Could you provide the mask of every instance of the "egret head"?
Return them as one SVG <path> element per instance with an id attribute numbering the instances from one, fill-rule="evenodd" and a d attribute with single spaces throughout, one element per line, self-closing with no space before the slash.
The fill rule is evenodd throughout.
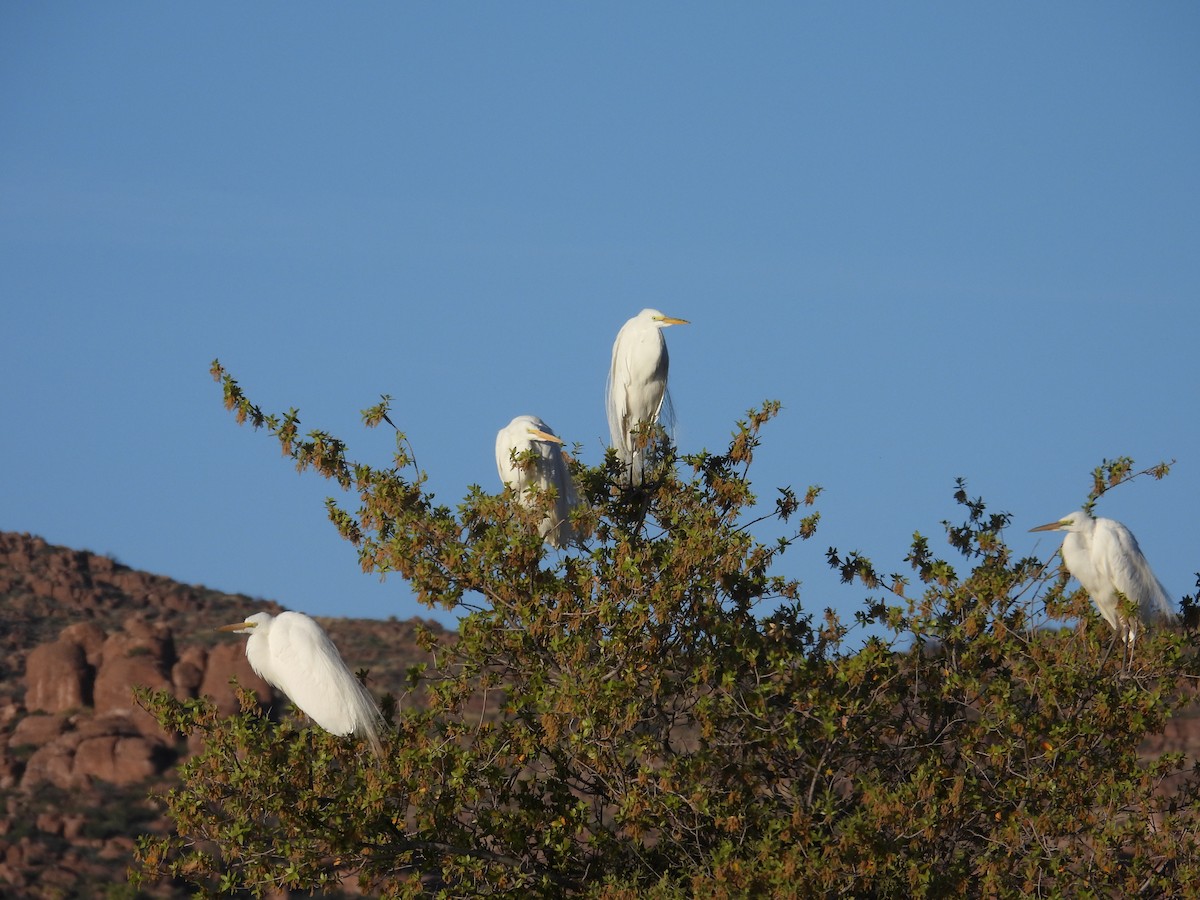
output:
<path id="1" fill-rule="evenodd" d="M 644 309 L 639 313 L 639 317 L 648 319 L 656 326 L 660 328 L 680 324 L 690 324 L 689 320 L 668 316 L 656 309 Z"/>
<path id="2" fill-rule="evenodd" d="M 273 618 L 270 614 L 263 612 L 258 612 L 247 617 L 243 622 L 222 626 L 217 629 L 218 631 L 248 634 L 252 634 L 256 632 L 265 630 L 264 626 L 270 622 Z"/>
<path id="3" fill-rule="evenodd" d="M 513 418 L 509 424 L 498 432 L 498 441 L 503 443 L 510 448 L 522 441 L 542 441 L 561 445 L 563 442 L 540 417 L 532 415 L 521 415 Z"/>
<path id="4" fill-rule="evenodd" d="M 1092 523 L 1093 519 L 1086 511 L 1080 510 L 1068 514 L 1058 520 L 1032 528 L 1029 532 L 1055 531 L 1080 532 L 1086 530 Z"/>

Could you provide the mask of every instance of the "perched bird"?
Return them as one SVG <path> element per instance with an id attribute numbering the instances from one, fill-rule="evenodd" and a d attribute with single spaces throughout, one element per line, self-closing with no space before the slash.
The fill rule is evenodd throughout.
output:
<path id="1" fill-rule="evenodd" d="M 578 494 L 569 470 L 566 454 L 561 448 L 563 442 L 544 421 L 535 416 L 521 414 L 498 432 L 496 442 L 496 464 L 501 481 L 514 489 L 523 505 L 531 505 L 530 490 L 545 491 L 552 486 L 556 493 L 555 500 L 539 527 L 539 535 L 557 549 L 576 540 L 578 536 L 569 521 L 570 510 L 578 504 Z M 517 461 L 522 454 L 531 450 L 538 454 L 531 467 L 524 467 Z"/>
<path id="2" fill-rule="evenodd" d="M 300 709 L 325 730 L 336 735 L 357 734 L 367 740 L 377 756 L 382 752 L 377 732 L 381 721 L 379 710 L 370 694 L 350 670 L 327 635 L 313 619 L 299 612 L 283 612 L 276 616 L 259 611 L 249 616 L 242 622 L 221 627 L 220 631 L 249 634 L 245 652 L 252 668 L 264 680 L 281 691 Z"/>
<path id="3" fill-rule="evenodd" d="M 1122 524 L 1112 519 L 1094 517 L 1084 510 L 1071 513 L 1056 521 L 1030 529 L 1031 532 L 1059 530 L 1067 532 L 1060 550 L 1068 572 L 1079 581 L 1109 625 L 1131 646 L 1141 627 L 1170 623 L 1176 618 L 1168 594 L 1151 569 L 1132 533 Z M 1119 593 L 1137 605 L 1137 620 L 1131 622 L 1121 615 Z"/>
<path id="4" fill-rule="evenodd" d="M 612 444 L 625 466 L 627 481 L 635 485 L 641 483 L 645 464 L 645 448 L 637 446 L 633 433 L 640 424 L 658 424 L 664 405 L 670 410 L 670 400 L 667 391 L 669 357 L 662 329 L 670 325 L 688 324 L 687 320 L 669 317 L 655 309 L 644 309 L 636 316 L 628 320 L 619 331 L 613 346 L 611 367 L 606 392 L 606 408 Z M 664 425 L 670 426 L 668 414 Z"/>

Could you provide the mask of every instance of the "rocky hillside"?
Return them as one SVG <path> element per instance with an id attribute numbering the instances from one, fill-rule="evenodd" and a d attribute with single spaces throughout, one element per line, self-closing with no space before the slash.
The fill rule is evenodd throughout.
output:
<path id="1" fill-rule="evenodd" d="M 255 691 L 263 703 L 283 707 L 246 664 L 242 640 L 213 630 L 257 610 L 280 611 L 278 604 L 217 592 L 130 569 L 106 557 L 50 545 L 36 536 L 0 532 L 0 857 L 0 897 L 135 897 L 125 878 L 135 835 L 170 827 L 148 795 L 172 784 L 176 765 L 194 749 L 165 734 L 133 701 L 133 685 L 171 689 L 179 698 L 209 695 L 226 711 L 237 709 L 230 678 Z M 352 668 L 368 668 L 375 693 L 400 690 L 407 667 L 427 658 L 414 642 L 419 625 L 439 632 L 437 623 L 419 621 L 321 620 Z M 161 885 L 152 896 L 190 896 L 181 886 Z"/>

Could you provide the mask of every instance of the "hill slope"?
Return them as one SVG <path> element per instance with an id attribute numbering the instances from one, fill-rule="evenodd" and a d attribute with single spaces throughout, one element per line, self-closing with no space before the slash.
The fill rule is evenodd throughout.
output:
<path id="1" fill-rule="evenodd" d="M 255 690 L 265 706 L 284 707 L 247 666 L 241 639 L 213 631 L 256 610 L 279 612 L 279 604 L 177 583 L 167 578 L 130 569 L 107 557 L 51 545 L 36 536 L 0 531 L 0 896 L 59 897 L 135 896 L 124 886 L 135 834 L 170 827 L 147 794 L 173 784 L 176 766 L 192 749 L 161 732 L 151 718 L 133 704 L 132 687 L 138 684 L 171 689 L 178 697 L 212 696 L 224 711 L 237 708 L 229 678 Z M 407 667 L 428 658 L 414 643 L 418 627 L 443 632 L 436 622 L 321 619 L 352 669 L 369 668 L 373 693 L 400 692 Z M 157 896 L 189 896 L 189 892 L 165 884 L 154 891 Z"/>

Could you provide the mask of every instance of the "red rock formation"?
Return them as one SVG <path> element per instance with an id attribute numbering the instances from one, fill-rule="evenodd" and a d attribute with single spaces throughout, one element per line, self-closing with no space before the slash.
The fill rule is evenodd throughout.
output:
<path id="1" fill-rule="evenodd" d="M 127 631 L 110 635 L 104 643 L 93 689 L 93 702 L 97 714 L 118 713 L 137 718 L 145 733 L 157 733 L 158 727 L 151 717 L 136 705 L 133 689 L 137 686 L 158 690 L 172 688 L 169 672 L 174 659 L 173 643 L 165 626 L 150 630 L 139 619 L 126 623 Z"/>
<path id="2" fill-rule="evenodd" d="M 241 707 L 230 683 L 233 677 L 244 688 L 254 691 L 263 706 L 270 704 L 272 699 L 272 689 L 254 673 L 245 655 L 244 639 L 227 641 L 216 645 L 209 651 L 203 679 L 199 688 L 199 694 L 211 697 L 222 715 L 234 715 Z"/>
<path id="3" fill-rule="evenodd" d="M 41 645 L 30 652 L 26 661 L 26 683 L 25 706 L 31 711 L 40 711 L 54 713 L 78 709 L 90 704 L 90 672 L 84 649 L 77 643 L 59 640 L 53 643 Z"/>
<path id="4" fill-rule="evenodd" d="M 174 761 L 174 754 L 165 737 L 145 736 L 130 717 L 120 714 L 97 717 L 77 717 L 68 724 L 73 726 L 46 743 L 33 753 L 27 762 L 20 785 L 27 790 L 35 789 L 39 784 L 48 783 L 64 789 L 87 788 L 95 778 L 114 785 L 135 785 L 161 773 Z"/>
<path id="5" fill-rule="evenodd" d="M 67 716 L 60 714 L 50 715 L 29 715 L 20 720 L 14 730 L 9 742 L 10 746 L 27 746 L 40 747 L 62 735 L 68 728 Z"/>
<path id="6" fill-rule="evenodd" d="M 50 743 L 38 749 L 27 761 L 20 784 L 24 789 L 31 790 L 43 783 L 49 783 L 59 787 L 68 788 L 75 787 L 74 774 L 74 751 L 75 747 L 66 742 L 59 740 Z"/>
<path id="7" fill-rule="evenodd" d="M 174 754 L 167 751 L 165 744 L 139 735 L 111 734 L 92 737 L 80 741 L 76 748 L 72 774 L 77 781 L 87 778 L 98 778 L 111 784 L 122 785 L 136 784 L 161 773 L 173 759 Z"/>
<path id="8" fill-rule="evenodd" d="M 146 804 L 147 787 L 170 785 L 177 756 L 200 751 L 202 736 L 193 735 L 184 749 L 175 735 L 165 735 L 132 698 L 134 684 L 170 690 L 180 700 L 208 694 L 224 715 L 240 709 L 229 680 L 255 692 L 262 705 L 273 704 L 272 691 L 249 669 L 242 637 L 216 638 L 211 629 L 261 609 L 278 613 L 278 605 L 180 584 L 159 576 L 132 570 L 107 557 L 54 546 L 35 536 L 0 532 L 0 600 L 4 605 L 4 629 L 0 629 L 0 792 L 0 897 L 91 896 L 98 885 L 124 882 L 135 830 L 162 831 L 170 826 L 162 817 L 125 827 L 114 808 L 137 809 L 154 817 L 162 810 Z M 369 622 L 373 657 L 348 659 L 353 666 L 371 666 L 375 690 L 401 689 L 406 665 L 429 658 L 413 648 L 411 623 Z M 343 648 L 363 633 L 364 623 L 336 623 L 337 639 Z M 187 896 L 172 886 L 159 886 L 150 896 Z"/>
<path id="9" fill-rule="evenodd" d="M 94 668 L 99 665 L 101 651 L 106 638 L 105 630 L 93 622 L 82 622 L 69 625 L 63 629 L 60 635 L 60 640 L 78 644 L 84 651 L 88 664 Z"/>
<path id="10" fill-rule="evenodd" d="M 185 649 L 178 660 L 171 669 L 171 680 L 176 698 L 181 699 L 187 699 L 197 697 L 204 679 L 208 655 L 204 648 L 197 646 L 193 646 Z"/>

